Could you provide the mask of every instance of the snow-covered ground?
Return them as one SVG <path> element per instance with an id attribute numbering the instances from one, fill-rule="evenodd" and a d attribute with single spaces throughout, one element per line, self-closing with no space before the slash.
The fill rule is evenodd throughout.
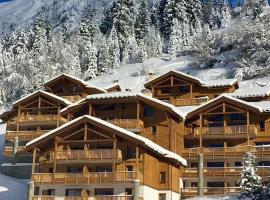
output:
<path id="1" fill-rule="evenodd" d="M 146 75 L 140 75 L 142 71 L 150 72 L 155 74 L 157 76 L 163 73 L 167 72 L 171 70 L 175 70 L 183 72 L 197 77 L 204 81 L 207 80 L 212 80 L 228 78 L 232 78 L 231 75 L 232 68 L 216 67 L 205 69 L 199 69 L 192 66 L 192 58 L 187 56 L 183 56 L 177 57 L 176 61 L 169 61 L 168 56 L 164 55 L 158 58 L 152 58 L 143 64 L 141 63 L 132 64 L 128 64 L 112 71 L 111 73 L 100 76 L 89 81 L 89 84 L 96 86 L 105 88 L 116 83 L 114 81 L 118 81 L 120 85 L 123 90 L 128 89 L 135 91 L 139 91 L 144 88 L 144 83 L 149 80 L 148 72 Z"/>
<path id="2" fill-rule="evenodd" d="M 217 196 L 213 196 L 197 197 L 186 199 L 189 200 L 238 200 L 238 195 L 222 195 L 224 196 L 220 195 L 215 195 Z"/>
<path id="3" fill-rule="evenodd" d="M 27 198 L 27 180 L 20 180 L 0 174 L 0 200 L 26 200 Z"/>

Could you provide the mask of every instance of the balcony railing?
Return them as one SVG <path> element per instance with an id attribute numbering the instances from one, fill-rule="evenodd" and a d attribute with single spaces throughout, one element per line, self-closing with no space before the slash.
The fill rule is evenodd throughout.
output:
<path id="1" fill-rule="evenodd" d="M 142 173 L 138 172 L 128 171 L 121 171 L 117 172 L 93 172 L 84 174 L 66 173 L 54 173 L 56 174 L 48 173 L 37 173 L 33 174 L 33 181 L 37 183 L 44 184 L 49 184 L 53 183 L 62 184 L 82 184 L 103 183 L 107 183 L 128 182 L 132 182 L 136 179 L 143 180 L 143 176 Z"/>
<path id="2" fill-rule="evenodd" d="M 171 103 L 175 106 L 183 106 L 198 105 L 205 103 L 210 99 L 207 97 L 201 97 L 199 98 L 183 99 L 175 99 L 171 100 Z"/>
<path id="3" fill-rule="evenodd" d="M 18 122 L 24 123 L 27 122 L 55 122 L 59 120 L 59 122 L 66 122 L 67 120 L 56 114 L 43 114 L 45 115 L 39 114 L 41 115 L 30 115 L 22 116 L 18 117 Z"/>
<path id="4" fill-rule="evenodd" d="M 82 99 L 83 98 L 79 95 L 74 95 L 76 96 L 60 96 L 63 98 L 73 103 L 78 101 Z"/>
<path id="5" fill-rule="evenodd" d="M 210 195 L 225 194 L 240 193 L 241 189 L 242 188 L 236 187 L 207 187 L 205 188 L 204 189 L 204 195 Z M 189 197 L 193 197 L 198 195 L 197 187 L 186 187 L 188 188 L 183 188 L 181 192 L 182 193 L 182 197 L 186 198 Z"/>
<path id="6" fill-rule="evenodd" d="M 240 177 L 242 169 L 242 167 L 212 167 L 210 168 L 204 168 L 204 176 L 207 177 Z M 196 168 L 185 168 L 182 174 L 183 177 L 186 178 L 197 178 L 198 176 L 198 169 Z M 259 167 L 258 170 L 258 175 L 262 176 L 263 177 L 268 177 L 270 174 L 270 167 Z"/>
<path id="7" fill-rule="evenodd" d="M 260 156 L 270 155 L 270 146 L 268 147 L 267 145 L 266 147 L 262 146 L 236 146 L 234 147 L 228 147 L 208 148 L 187 148 L 183 150 L 182 156 L 188 159 L 195 158 L 197 158 L 198 154 L 200 153 L 204 155 L 204 157 L 209 158 L 219 158 L 238 157 L 242 157 L 244 156 L 246 152 L 251 152 L 249 151 L 255 152 L 255 153 L 257 157 Z"/>
<path id="8" fill-rule="evenodd" d="M 12 156 L 13 154 L 14 149 L 13 151 L 14 148 L 12 147 L 4 147 L 4 155 L 7 156 Z M 18 146 L 17 151 L 17 153 L 27 153 L 27 151 L 25 151 L 25 147 L 21 146 Z"/>
<path id="9" fill-rule="evenodd" d="M 36 195 L 32 197 L 32 200 L 66 200 L 132 200 L 133 198 L 133 196 L 131 195 L 105 195 L 89 196 L 91 197 L 85 196 L 67 196 L 61 197 L 57 196 L 40 196 Z M 143 200 L 142 198 L 139 200 Z"/>
<path id="10" fill-rule="evenodd" d="M 56 160 L 61 161 L 91 161 L 89 160 L 94 161 L 96 160 L 101 161 L 111 161 L 113 158 L 113 149 L 95 149 L 91 150 L 73 150 L 57 151 L 56 154 Z M 51 153 L 41 156 L 40 157 L 40 162 L 50 162 L 54 161 L 54 158 L 55 152 L 49 152 Z M 122 154 L 121 150 L 117 149 L 116 148 L 115 159 L 117 161 L 121 161 L 122 159 Z"/>
<path id="11" fill-rule="evenodd" d="M 141 130 L 143 127 L 143 122 L 141 120 L 137 119 L 115 119 L 113 120 L 105 120 L 108 121 L 110 123 L 111 123 L 119 127 L 127 129 L 137 129 Z"/>
<path id="12" fill-rule="evenodd" d="M 14 140 L 15 137 L 18 137 L 20 141 L 28 141 L 36 138 L 42 135 L 47 132 L 49 132 L 45 130 L 41 130 L 39 131 L 7 131 L 5 136 L 6 140 Z"/>
<path id="13" fill-rule="evenodd" d="M 205 137 L 209 136 L 213 137 L 218 136 L 216 137 L 225 136 L 231 136 L 246 137 L 249 133 L 249 136 L 256 136 L 258 132 L 258 130 L 256 126 L 254 125 L 238 125 L 234 126 L 218 127 L 202 127 L 201 130 L 203 136 Z M 200 128 L 195 128 L 194 132 L 197 137 L 200 135 Z"/>

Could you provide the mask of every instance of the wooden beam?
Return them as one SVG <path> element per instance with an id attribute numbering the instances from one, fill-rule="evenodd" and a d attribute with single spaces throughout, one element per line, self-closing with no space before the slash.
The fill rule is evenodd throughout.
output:
<path id="1" fill-rule="evenodd" d="M 203 123 L 202 119 L 203 121 L 202 116 L 200 113 L 200 123 L 199 121 L 200 125 L 200 148 L 202 148 L 202 124 L 203 126 L 202 122 Z"/>
<path id="2" fill-rule="evenodd" d="M 137 99 L 137 114 L 136 112 L 137 120 L 141 119 L 140 118 L 140 103 Z"/>
<path id="3" fill-rule="evenodd" d="M 36 154 L 37 150 L 38 149 L 34 148 L 32 160 L 32 166 L 31 179 L 33 182 L 33 175 L 35 172 L 35 167 L 36 163 L 35 162 L 36 158 Z"/>
<path id="4" fill-rule="evenodd" d="M 54 144 L 55 148 L 54 151 L 54 155 L 53 170 L 53 181 L 55 184 L 55 179 L 56 169 L 57 165 L 56 165 L 57 151 L 57 141 L 55 141 Z"/>
<path id="5" fill-rule="evenodd" d="M 139 148 L 137 144 L 136 147 L 136 179 L 139 179 Z"/>
<path id="6" fill-rule="evenodd" d="M 250 137 L 249 132 L 250 118 L 250 114 L 248 110 L 247 113 L 247 143 L 249 146 L 250 142 Z"/>
<path id="7" fill-rule="evenodd" d="M 92 116 L 92 104 L 89 104 L 89 115 Z"/>
<path id="8" fill-rule="evenodd" d="M 116 138 L 114 133 L 113 136 L 113 163 L 112 170 L 114 174 L 116 170 L 116 160 L 115 162 L 116 154 L 116 141 L 117 143 Z"/>
<path id="9" fill-rule="evenodd" d="M 87 141 L 81 140 L 70 140 L 58 142 L 59 143 L 64 144 L 68 143 L 66 144 L 73 143 L 96 143 L 107 142 L 105 143 L 109 142 L 113 142 L 113 140 L 111 139 L 105 139 L 107 140 L 104 139 L 102 140 L 85 140 Z"/>
<path id="10" fill-rule="evenodd" d="M 87 135 L 88 131 L 87 127 L 87 123 L 85 123 L 84 128 L 84 141 L 87 141 Z"/>
<path id="11" fill-rule="evenodd" d="M 193 85 L 191 83 L 190 88 L 190 97 L 192 100 L 193 96 Z"/>

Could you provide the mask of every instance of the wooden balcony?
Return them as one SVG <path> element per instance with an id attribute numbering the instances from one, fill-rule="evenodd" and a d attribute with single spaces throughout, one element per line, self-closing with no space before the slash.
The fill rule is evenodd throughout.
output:
<path id="1" fill-rule="evenodd" d="M 143 182 L 143 177 L 142 173 L 138 172 L 138 175 L 136 172 L 130 171 L 120 171 L 118 172 L 94 172 L 82 174 L 64 173 L 58 173 L 54 174 L 50 173 L 34 173 L 33 176 L 33 180 L 35 183 L 42 184 L 74 184 L 91 184 L 96 183 L 94 184 L 101 183 L 120 183 L 133 182 L 136 178 Z"/>
<path id="2" fill-rule="evenodd" d="M 73 103 L 74 103 L 82 99 L 83 98 L 79 95 L 76 95 L 72 96 L 60 96 L 63 98 Z"/>
<path id="3" fill-rule="evenodd" d="M 57 151 L 56 154 L 56 160 L 58 161 L 62 161 L 66 162 L 75 161 L 77 162 L 82 161 L 96 161 L 100 162 L 105 161 L 111 162 L 113 159 L 113 149 L 94 149 L 92 150 L 73 150 Z M 51 153 L 41 156 L 40 157 L 40 162 L 53 162 L 55 157 L 55 152 L 49 152 Z M 122 154 L 121 150 L 117 149 L 115 155 L 115 160 L 118 161 L 122 161 Z"/>
<path id="4" fill-rule="evenodd" d="M 99 195 L 97 196 L 89 196 L 91 197 L 85 196 L 72 196 L 58 197 L 57 196 L 57 200 L 90 200 L 132 200 L 133 198 L 133 196 L 131 195 Z M 36 195 L 32 197 L 32 200 L 55 200 L 56 198 L 55 196 L 40 196 Z M 142 198 L 139 200 L 143 200 Z"/>
<path id="5" fill-rule="evenodd" d="M 184 99 L 173 99 L 170 101 L 172 105 L 173 104 L 175 106 L 184 106 L 199 105 L 207 102 L 210 99 L 207 97 L 202 97 L 198 98 Z"/>
<path id="6" fill-rule="evenodd" d="M 235 138 L 247 138 L 248 134 L 250 138 L 253 138 L 257 136 L 258 130 L 256 126 L 254 125 L 248 125 L 250 126 L 244 125 L 235 125 L 237 126 L 218 127 L 203 127 L 202 126 L 201 131 L 203 138 L 209 139 L 226 138 L 234 137 Z M 195 128 L 194 133 L 195 137 L 199 137 L 200 135 L 200 128 Z"/>
<path id="7" fill-rule="evenodd" d="M 242 168 L 243 167 L 214 167 L 212 168 L 204 168 L 204 177 L 208 177 L 225 178 L 239 178 L 241 174 Z M 182 177 L 185 178 L 197 178 L 198 176 L 198 169 L 196 168 L 185 168 L 182 174 Z M 259 167 L 258 171 L 258 175 L 262 176 L 263 177 L 268 177 L 270 174 L 270 168 L 268 167 Z"/>
<path id="8" fill-rule="evenodd" d="M 15 148 L 11 147 L 4 147 L 4 155 L 7 156 L 12 156 L 13 154 L 13 149 Z M 27 151 L 25 151 L 25 147 L 21 146 L 19 146 L 17 150 L 18 155 L 19 154 L 22 153 L 20 154 L 27 153 Z"/>
<path id="9" fill-rule="evenodd" d="M 39 130 L 41 131 L 7 131 L 5 135 L 5 139 L 11 141 L 13 141 L 15 137 L 18 137 L 20 141 L 29 141 L 38 137 L 44 134 L 49 131 L 43 130 Z"/>
<path id="10" fill-rule="evenodd" d="M 122 128 L 127 129 L 134 130 L 138 130 L 138 131 L 142 129 L 143 127 L 143 122 L 141 120 L 137 119 L 116 119 L 112 120 L 106 120 L 106 121 L 115 125 Z"/>
<path id="11" fill-rule="evenodd" d="M 19 123 L 30 123 L 28 122 L 35 123 L 57 123 L 55 122 L 59 121 L 59 123 L 63 123 L 67 122 L 67 120 L 56 114 L 48 114 L 44 115 L 40 114 L 41 115 L 29 115 L 17 117 L 19 118 L 17 119 Z"/>
<path id="12" fill-rule="evenodd" d="M 227 194 L 240 193 L 241 189 L 242 188 L 236 187 L 205 187 L 204 190 L 204 195 L 218 195 Z M 188 188 L 183 188 L 181 192 L 183 198 L 186 198 L 193 197 L 198 195 L 197 188 L 198 187 L 186 187 Z"/>
<path id="13" fill-rule="evenodd" d="M 242 158 L 245 154 L 247 152 L 251 152 L 249 151 L 255 152 L 255 153 L 257 157 L 262 156 L 266 156 L 270 155 L 270 147 L 266 146 L 267 147 L 261 146 L 237 146 L 233 147 L 229 147 L 211 148 L 187 148 L 183 150 L 182 156 L 187 159 L 197 159 L 199 153 L 203 154 L 205 158 L 210 159 L 217 159 L 222 158 L 224 159 L 229 157 L 233 157 Z"/>

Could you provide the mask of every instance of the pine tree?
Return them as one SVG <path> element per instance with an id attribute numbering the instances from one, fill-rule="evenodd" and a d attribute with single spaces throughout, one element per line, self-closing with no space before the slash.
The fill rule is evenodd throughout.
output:
<path id="1" fill-rule="evenodd" d="M 262 185 L 261 181 L 261 177 L 257 175 L 257 164 L 255 158 L 255 154 L 252 152 L 247 152 L 245 156 L 243 158 L 242 164 L 243 168 L 241 173 L 241 177 L 239 181 L 240 186 L 242 190 L 240 198 L 242 199 L 246 199 L 249 198 L 253 200 L 261 199 Z"/>
<path id="2" fill-rule="evenodd" d="M 201 0 L 194 0 L 189 3 L 187 3 L 187 12 L 189 17 L 190 31 L 192 35 L 201 31 L 202 29 L 202 20 L 203 16 L 202 9 L 202 4 Z"/>
<path id="3" fill-rule="evenodd" d="M 111 69 L 118 68 L 120 65 L 120 55 L 119 42 L 117 32 L 114 26 L 113 24 L 113 26 L 110 33 L 108 37 L 109 53 L 109 65 Z"/>
<path id="4" fill-rule="evenodd" d="M 105 41 L 103 40 L 100 48 L 98 54 L 98 58 L 97 62 L 98 68 L 98 74 L 103 74 L 108 72 L 110 68 L 109 63 L 110 65 L 109 54 L 109 48 Z"/>
<path id="5" fill-rule="evenodd" d="M 231 11 L 230 4 L 229 6 L 228 0 L 220 0 L 219 7 L 220 18 L 221 26 L 222 27 L 224 28 L 228 26 L 229 21 L 230 23 L 231 17 Z"/>
<path id="6" fill-rule="evenodd" d="M 135 35 L 139 50 L 139 57 L 141 62 L 144 62 L 147 58 L 147 54 L 145 48 L 144 39 L 147 34 L 149 30 L 149 26 L 150 20 L 148 10 L 148 4 L 147 0 L 140 0 L 139 12 L 137 18 L 136 17 L 135 30 Z"/>
<path id="7" fill-rule="evenodd" d="M 175 60 L 176 58 L 176 53 L 178 42 L 178 29 L 177 31 L 179 24 L 178 19 L 174 18 L 176 19 L 173 19 L 172 31 L 171 32 L 169 42 L 169 46 L 168 53 L 170 54 L 170 58 L 171 60 Z"/>
<path id="8" fill-rule="evenodd" d="M 46 48 L 47 44 L 47 32 L 45 23 L 43 19 L 41 18 L 37 18 L 34 23 L 34 27 L 32 31 L 33 31 L 33 39 L 32 48 L 35 52 L 39 52 L 43 49 Z"/>

